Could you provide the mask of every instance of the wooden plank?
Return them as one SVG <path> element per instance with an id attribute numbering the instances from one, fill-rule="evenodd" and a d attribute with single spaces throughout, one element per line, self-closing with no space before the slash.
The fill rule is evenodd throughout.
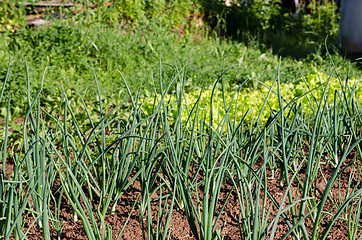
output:
<path id="1" fill-rule="evenodd" d="M 44 1 L 44 2 L 33 3 L 25 2 L 18 2 L 19 5 L 29 6 L 40 7 L 71 7 L 75 6 L 74 4 L 70 2 L 68 3 L 60 3 L 48 2 Z"/>

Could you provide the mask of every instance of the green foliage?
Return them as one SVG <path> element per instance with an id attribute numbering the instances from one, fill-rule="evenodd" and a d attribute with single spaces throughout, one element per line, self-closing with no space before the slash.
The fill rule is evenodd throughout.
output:
<path id="1" fill-rule="evenodd" d="M 197 0 L 178 0 L 174 1 L 166 0 L 121 0 L 117 1 L 103 0 L 90 1 L 82 0 L 71 1 L 75 6 L 71 8 L 51 7 L 40 15 L 45 18 L 54 11 L 64 13 L 66 18 L 75 21 L 79 21 L 91 25 L 95 23 L 100 23 L 108 25 L 118 25 L 126 23 L 138 24 L 139 22 L 150 21 L 154 21 L 167 26 L 190 28 L 190 16 L 194 13 L 199 13 L 200 9 L 200 5 Z M 15 0 L 0 1 L 0 14 L 1 12 L 0 25 L 2 30 L 9 30 L 13 31 L 25 26 L 25 17 L 26 15 L 25 8 Z M 31 12 L 37 12 L 33 8 Z M 35 3 L 40 1 L 32 1 Z"/>
<path id="2" fill-rule="evenodd" d="M 178 0 L 174 1 L 166 0 L 156 0 L 152 1 L 146 0 L 123 0 L 119 1 L 115 1 L 105 15 L 112 16 L 119 15 L 118 20 L 125 20 L 131 22 L 136 23 L 145 18 L 151 20 L 159 21 L 170 26 L 185 25 L 187 24 L 187 18 L 193 13 L 199 11 L 199 6 L 195 0 Z"/>
<path id="3" fill-rule="evenodd" d="M 339 15 L 334 4 L 327 1 L 318 6 L 313 0 L 308 9 L 300 9 L 296 14 L 291 15 L 288 9 L 282 9 L 280 1 L 251 0 L 253 1 L 236 0 L 229 6 L 225 5 L 224 1 L 214 0 L 209 1 L 201 0 L 157 0 L 153 1 L 145 0 L 122 0 L 118 1 L 100 0 L 92 2 L 80 0 L 74 2 L 76 7 L 69 9 L 62 9 L 56 10 L 65 13 L 65 17 L 73 22 L 81 22 L 89 26 L 100 24 L 115 26 L 123 26 L 149 24 L 155 23 L 183 33 L 195 30 L 204 19 L 219 36 L 230 36 L 247 44 L 255 41 L 273 48 L 274 53 L 293 56 L 298 58 L 317 51 L 321 43 L 328 36 L 329 48 L 333 48 L 337 36 Z M 0 9 L 3 13 L 0 23 L 3 29 L 13 30 L 25 25 L 25 11 L 15 0 L 1 2 Z M 196 15 L 197 21 L 193 21 Z M 50 8 L 49 12 L 54 11 Z"/>
<path id="4" fill-rule="evenodd" d="M 129 0 L 115 1 L 74 1 L 83 5 L 76 16 L 66 15 L 70 18 L 39 29 L 21 28 L 14 32 L 8 31 L 0 35 L 0 114 L 3 126 L 0 130 L 0 236 L 27 239 L 23 218 L 32 218 L 47 240 L 52 228 L 60 235 L 62 223 L 59 213 L 64 197 L 72 207 L 74 220 L 80 219 L 88 239 L 112 239 L 112 228 L 104 221 L 119 205 L 119 200 L 131 184 L 139 182 L 141 193 L 131 209 L 138 211 L 145 239 L 167 239 L 172 229 L 170 218 L 175 210 L 184 212 L 195 239 L 222 239 L 224 205 L 220 208 L 220 193 L 227 182 L 232 188 L 221 203 L 227 204 L 231 195 L 236 196 L 240 210 L 240 238 L 262 239 L 267 233 L 271 240 L 281 219 L 289 229 L 284 237 L 306 238 L 311 235 L 326 238 L 335 220 L 348 221 L 349 239 L 354 239 L 360 227 L 358 221 L 362 209 L 361 201 L 355 204 L 361 194 L 360 179 L 354 181 L 353 174 L 360 175 L 360 169 L 353 169 L 345 198 L 337 199 L 343 192 L 330 194 L 332 186 L 342 180 L 343 164 L 352 151 L 356 154 L 356 162 L 360 159 L 361 99 L 359 81 L 354 78 L 340 79 L 342 75 L 359 76 L 361 70 L 338 55 L 324 55 L 320 49 L 304 59 L 280 58 L 265 46 L 285 42 L 305 48 L 319 46 L 324 33 L 336 34 L 336 20 L 330 21 L 335 6 L 328 4 L 313 8 L 310 16 L 303 13 L 292 17 L 270 1 L 243 1 L 228 7 L 221 1 L 163 1 Z M 209 10 L 216 32 L 206 32 L 189 19 L 189 15 L 199 11 L 199 6 Z M 280 187 L 285 190 L 282 201 L 278 201 L 268 189 L 268 179 L 278 173 L 280 177 Z M 322 168 L 328 164 L 335 170 L 321 195 L 317 195 L 317 181 L 325 177 Z M 227 33 L 245 39 L 248 45 L 214 37 Z M 10 9 L 2 7 L 7 11 L 4 19 L 15 18 Z M 313 223 L 311 233 L 307 233 L 305 219 Z M 277 215 L 269 215 L 266 205 L 277 210 Z M 6 164 L 13 164 L 14 172 L 7 172 Z M 333 204 L 332 208 L 325 206 L 330 199 Z M 321 233 L 322 222 L 328 227 Z M 281 32 L 278 23 L 286 27 Z M 60 191 L 53 192 L 56 183 Z M 298 194 L 291 190 L 296 185 Z M 304 179 L 299 173 L 303 167 Z M 349 208 L 349 215 L 342 213 Z M 155 192 L 160 198 L 153 199 Z M 288 52 L 280 47 L 279 52 Z"/>
<path id="5" fill-rule="evenodd" d="M 117 105 L 127 94 L 118 75 L 117 70 L 121 71 L 127 78 L 131 89 L 135 90 L 140 89 L 142 97 L 150 96 L 153 88 L 159 89 L 159 82 L 154 80 L 159 77 L 159 64 L 160 60 L 164 63 L 162 75 L 164 80 L 163 84 L 167 85 L 167 79 L 177 73 L 178 69 L 187 66 L 185 88 L 187 92 L 198 90 L 202 87 L 208 87 L 226 70 L 228 71 L 222 76 L 228 89 L 247 81 L 245 86 L 255 90 L 263 85 L 259 83 L 269 81 L 277 75 L 278 56 L 273 55 L 273 51 L 256 44 L 247 47 L 243 44 L 227 40 L 214 39 L 212 34 L 190 32 L 180 35 L 171 28 L 159 25 L 149 21 L 147 25 L 107 26 L 80 24 L 68 24 L 68 22 L 58 22 L 51 26 L 35 29 L 21 29 L 14 33 L 9 33 L 0 35 L 0 68 L 0 82 L 5 79 L 9 56 L 11 60 L 11 67 L 10 72 L 12 79 L 6 91 L 11 87 L 14 101 L 11 102 L 11 121 L 15 121 L 25 110 L 26 102 L 25 66 L 24 59 L 29 64 L 29 75 L 34 89 L 39 89 L 43 73 L 47 69 L 44 81 L 44 103 L 48 109 L 56 109 L 61 97 L 58 93 L 61 89 L 61 84 L 72 92 L 72 96 L 76 95 L 75 89 L 81 93 L 87 103 L 94 102 L 94 91 L 89 88 L 90 81 L 96 72 L 102 92 L 102 98 L 105 104 Z M 318 71 L 326 73 L 330 70 L 329 61 L 324 60 L 325 56 L 321 52 L 298 61 L 288 58 L 283 58 L 283 67 L 280 71 L 283 77 L 282 81 L 286 83 L 295 83 L 299 81 L 301 73 L 306 75 L 314 70 L 314 64 L 318 65 Z M 332 56 L 338 70 L 342 73 L 346 73 L 348 68 L 345 59 L 337 55 Z M 355 75 L 361 71 L 352 63 L 349 68 L 350 74 Z M 1 116 L 5 117 L 5 104 L 1 102 Z"/>
<path id="6" fill-rule="evenodd" d="M 25 12 L 24 8 L 18 5 L 18 1 L 14 0 L 8 0 L 6 1 L 0 1 L 0 32 L 5 31 L 12 31 L 12 32 L 17 29 L 25 23 Z"/>
<path id="7" fill-rule="evenodd" d="M 211 87 L 203 90 L 200 97 L 201 91 L 194 91 L 185 94 L 183 101 L 183 106 L 198 104 L 200 105 L 200 111 L 204 113 L 204 118 L 209 121 L 210 112 L 212 108 L 218 117 L 214 124 L 215 128 L 223 120 L 222 117 L 226 115 L 226 109 L 221 103 L 223 102 L 230 107 L 228 115 L 237 122 L 243 120 L 244 124 L 251 126 L 257 119 L 261 123 L 265 123 L 273 112 L 277 110 L 279 106 L 278 93 L 276 86 L 272 87 L 274 82 L 269 80 L 261 84 L 261 88 L 257 89 L 245 88 L 240 89 L 235 86 L 231 89 L 227 90 L 223 90 L 220 86 L 214 93 Z M 302 104 L 304 111 L 309 112 L 309 116 L 313 116 L 317 109 L 317 101 L 321 100 L 327 80 L 331 81 L 326 91 L 340 93 L 344 87 L 340 82 L 338 78 L 334 77 L 330 79 L 324 74 L 320 73 L 314 74 L 309 74 L 293 84 L 289 83 L 280 84 L 280 92 L 283 97 L 283 103 L 288 104 L 293 101 L 298 104 Z M 352 96 L 355 100 L 362 101 L 362 87 L 358 85 L 359 81 L 351 78 L 348 82 L 348 88 L 353 89 Z M 147 115 L 151 115 L 153 110 L 154 101 L 151 97 L 144 101 L 143 108 Z M 165 95 L 165 101 L 172 105 L 176 105 L 176 98 L 175 94 Z M 177 111 L 174 107 L 170 115 L 171 119 L 176 119 Z M 182 121 L 186 122 L 190 116 L 187 112 L 183 112 Z M 328 101 L 331 105 L 335 96 L 331 93 L 328 98 Z M 210 105 L 209 100 L 212 95 L 214 100 L 213 105 Z M 263 105 L 267 98 L 267 107 L 263 110 Z M 351 93 L 347 93 L 346 97 L 351 98 Z M 308 120 L 308 114 L 304 117 Z M 271 90 L 270 96 L 267 94 Z M 160 99 L 159 95 L 156 99 Z M 261 116 L 258 115 L 262 111 Z"/>
<path id="8" fill-rule="evenodd" d="M 232 36 L 235 40 L 240 40 L 247 43 L 256 40 L 269 47 L 272 47 L 274 52 L 286 56 L 291 56 L 299 58 L 307 55 L 316 51 L 321 43 L 328 37 L 329 48 L 333 48 L 335 42 L 337 38 L 339 17 L 337 12 L 337 7 L 333 2 L 327 1 L 320 5 L 316 5 L 314 0 L 311 4 L 308 9 L 301 8 L 295 14 L 291 14 L 289 9 L 284 9 L 280 1 L 267 1 L 261 0 L 243 1 L 245 0 L 233 1 L 232 6 L 226 6 L 215 0 L 205 5 L 205 11 L 209 11 L 211 18 L 216 18 L 221 19 L 221 33 L 227 36 Z M 211 7 L 215 4 L 219 4 L 219 8 Z"/>
<path id="9" fill-rule="evenodd" d="M 299 89 L 317 86 L 315 91 L 306 92 L 307 102 L 299 102 L 295 99 L 283 101 L 290 98 L 292 87 L 281 85 L 280 74 L 271 84 L 276 91 L 266 91 L 261 108 L 257 110 L 254 124 L 250 125 L 245 117 L 250 113 L 244 112 L 241 119 L 232 116 L 232 106 L 239 110 L 238 91 L 230 99 L 221 76 L 210 91 L 196 93 L 197 101 L 187 101 L 190 95 L 185 92 L 186 68 L 182 68 L 173 75 L 155 98 L 149 115 L 145 116 L 139 94 L 133 94 L 126 80 L 124 84 L 130 96 L 123 103 L 130 104 L 129 111 L 123 119 L 117 118 L 118 107 L 107 110 L 109 106 L 102 101 L 102 92 L 95 75 L 92 85 L 97 99 L 89 109 L 80 96 L 70 98 L 69 90 L 62 90 L 58 111 L 53 113 L 41 107 L 43 100 L 43 84 L 33 93 L 30 79 L 27 73 L 27 111 L 23 120 L 21 148 L 17 149 L 13 157 L 8 155 L 9 121 L 11 94 L 6 95 L 0 94 L 0 102 L 6 101 L 6 122 L 1 140 L 0 157 L 2 164 L 0 171 L 0 232 L 6 239 L 13 235 L 16 240 L 26 238 L 29 229 L 25 229 L 25 218 L 33 220 L 37 227 L 42 229 L 44 239 L 49 239 L 53 226 L 60 235 L 62 220 L 52 206 L 62 207 L 61 201 L 66 199 L 73 211 L 74 220 L 79 219 L 89 240 L 112 239 L 113 229 L 105 220 L 116 208 L 125 206 L 118 201 L 133 183 L 139 183 L 141 192 L 135 199 L 129 218 L 135 208 L 142 225 L 143 238 L 167 239 L 172 230 L 172 211 L 178 211 L 184 214 L 195 239 L 223 239 L 222 225 L 226 224 L 221 217 L 227 212 L 225 206 L 233 195 L 237 200 L 231 206 L 240 208 L 240 238 L 262 239 L 267 236 L 273 239 L 280 223 L 288 230 L 282 234 L 284 239 L 291 235 L 297 238 L 326 239 L 337 220 L 348 222 L 350 231 L 345 234 L 351 239 L 357 235 L 358 221 L 352 218 L 361 214 L 360 196 L 362 191 L 359 187 L 361 171 L 357 165 L 362 156 L 360 146 L 361 110 L 358 81 L 345 82 L 339 77 L 311 74 L 296 87 L 295 96 L 300 96 Z M 270 191 L 270 178 L 277 172 L 281 175 L 278 192 Z M 267 123 L 262 118 L 263 108 L 268 108 L 270 104 L 273 109 L 267 116 Z M 84 128 L 84 119 L 78 121 L 77 116 L 82 112 L 91 124 Z M 12 80 L 8 67 L 2 90 Z M 334 186 L 345 180 L 349 179 L 346 190 Z M 326 165 L 334 172 L 326 179 L 324 170 Z M 320 194 L 316 182 L 325 183 L 325 187 Z M 12 164 L 15 170 L 9 173 L 5 164 Z M 348 163 L 352 171 L 348 171 L 344 164 L 347 160 L 354 164 Z M 220 197 L 226 185 L 228 190 L 225 197 Z M 214 103 L 225 112 L 216 111 Z M 269 212 L 270 208 L 275 208 L 274 215 Z M 321 224 L 326 224 L 326 228 L 320 229 Z M 122 238 L 122 230 L 117 237 Z M 221 91 L 216 90 L 220 83 Z M 355 157 L 349 158 L 353 151 Z"/>

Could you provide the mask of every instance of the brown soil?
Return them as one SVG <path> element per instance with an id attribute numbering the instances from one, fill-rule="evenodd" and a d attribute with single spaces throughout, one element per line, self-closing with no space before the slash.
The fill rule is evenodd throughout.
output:
<path id="1" fill-rule="evenodd" d="M 142 223 L 147 229 L 147 214 L 145 214 L 142 220 L 139 219 L 139 205 L 133 205 L 136 201 L 140 202 L 141 191 L 140 184 L 136 181 L 121 198 L 114 214 L 108 214 L 104 222 L 112 228 L 113 238 L 115 240 L 123 227 L 125 228 L 120 239 L 130 239 L 134 240 L 143 239 Z M 356 153 L 352 153 L 342 167 L 347 167 L 333 187 L 332 192 L 334 200 L 329 199 L 324 209 L 332 214 L 336 212 L 336 208 L 333 201 L 337 202 L 339 206 L 344 201 L 346 192 L 351 190 L 356 184 L 360 184 L 360 169 L 361 164 L 356 162 Z M 51 224 L 51 233 L 52 239 L 76 239 L 78 240 L 87 239 L 81 220 L 74 221 L 72 209 L 69 203 L 63 195 L 61 204 L 60 219 L 62 223 L 62 231 L 57 233 Z M 235 190 L 233 190 L 220 218 L 217 227 L 223 226 L 222 233 L 226 239 L 242 239 L 245 237 L 240 234 L 241 224 L 239 220 L 240 208 Z M 170 239 L 195 239 L 190 228 L 184 212 L 175 206 L 171 219 L 171 230 Z M 279 171 L 274 172 L 274 178 L 270 169 L 267 169 L 268 183 L 268 190 L 275 199 L 280 203 L 286 190 L 286 186 L 280 187 L 280 175 Z M 316 186 L 316 197 L 320 198 L 326 185 L 326 183 L 321 176 L 322 172 L 325 179 L 329 179 L 334 170 L 331 164 L 321 164 L 318 181 L 313 184 Z M 333 226 L 329 234 L 327 239 L 347 239 L 348 235 L 348 222 L 340 219 Z M 26 220 L 24 231 L 30 230 L 27 235 L 28 239 L 42 239 L 42 230 L 37 227 L 32 216 L 28 213 Z M 232 182 L 229 180 L 225 182 L 220 194 L 218 211 L 229 193 L 232 189 Z M 280 239 L 289 229 L 284 219 L 280 217 L 277 228 L 276 234 L 274 239 Z M 266 208 L 267 210 L 271 207 L 270 215 L 268 221 L 270 223 L 277 213 L 277 209 L 268 197 Z M 154 201 L 152 204 L 153 226 L 155 227 L 159 206 L 159 201 Z M 297 179 L 293 179 L 292 186 L 293 199 L 295 199 L 297 194 L 300 200 L 301 194 L 298 188 Z M 311 234 L 313 227 L 312 219 L 308 217 L 305 221 L 308 233 Z M 325 217 L 320 225 L 319 235 L 323 232 L 324 227 L 326 227 L 331 217 Z M 303 183 L 305 176 L 305 165 L 298 174 L 299 181 Z M 256 170 L 262 163 L 262 158 L 255 165 Z M 162 202 L 162 206 L 170 203 L 170 199 Z M 350 179 L 350 173 L 357 170 L 353 178 Z M 284 208 L 289 206 L 289 200 L 285 201 Z M 55 189 L 61 185 L 57 181 L 53 189 Z M 7 164 L 8 171 L 12 171 L 11 165 Z M 54 203 L 51 201 L 51 209 L 54 209 Z M 157 199 L 159 193 L 151 197 Z M 347 216 L 349 209 L 341 217 Z M 356 236 L 361 236 L 361 228 Z M 261 199 L 265 193 L 261 190 Z M 286 239 L 295 239 L 291 235 Z M 362 218 L 358 223 L 362 226 Z M 263 205 L 261 200 L 260 208 L 261 209 Z M 265 235 L 269 238 L 270 232 Z M 349 180 L 352 184 L 348 186 Z M 167 194 L 165 189 L 163 195 Z M 129 220 L 125 226 L 128 216 Z M 98 201 L 95 200 L 95 207 Z M 289 218 L 291 213 L 287 213 Z"/>

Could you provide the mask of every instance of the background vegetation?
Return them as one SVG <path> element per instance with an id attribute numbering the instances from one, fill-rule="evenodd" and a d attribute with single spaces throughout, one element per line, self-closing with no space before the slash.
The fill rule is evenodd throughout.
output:
<path id="1" fill-rule="evenodd" d="M 0 77 L 4 82 L 8 61 L 11 60 L 11 79 L 10 83 L 15 99 L 11 113 L 15 115 L 19 114 L 26 102 L 24 81 L 25 61 L 27 61 L 29 74 L 35 87 L 39 86 L 43 73 L 46 67 L 45 90 L 54 95 L 62 86 L 68 89 L 75 88 L 84 95 L 93 96 L 92 90 L 89 90 L 89 82 L 97 75 L 105 101 L 115 105 L 114 101 L 127 95 L 117 70 L 121 71 L 128 81 L 132 90 L 141 89 L 141 93 L 147 96 L 147 90 L 158 87 L 157 77 L 159 73 L 159 62 L 163 62 L 163 75 L 171 76 L 175 69 L 188 65 L 186 90 L 210 86 L 224 70 L 228 70 L 224 77 L 228 87 L 249 80 L 245 86 L 256 88 L 261 86 L 255 79 L 262 82 L 273 79 L 277 72 L 279 57 L 275 53 L 283 54 L 289 52 L 289 57 L 282 58 L 282 82 L 300 82 L 300 73 L 306 74 L 316 70 L 327 73 L 330 69 L 330 64 L 326 54 L 324 41 L 327 36 L 327 46 L 332 53 L 336 48 L 332 43 L 336 43 L 338 16 L 334 12 L 336 8 L 334 4 L 328 3 L 319 7 L 311 8 L 312 12 L 308 14 L 302 9 L 294 16 L 276 2 L 258 1 L 240 2 L 227 6 L 222 1 L 129 1 L 123 0 L 114 2 L 102 1 L 91 2 L 85 1 L 75 1 L 76 7 L 68 9 L 52 9 L 41 13 L 44 18 L 48 18 L 56 11 L 64 12 L 64 19 L 57 20 L 50 26 L 45 26 L 34 29 L 24 25 L 25 13 L 30 11 L 12 1 L 1 2 L 1 11 L 4 12 L 0 47 L 1 67 Z M 333 58 L 338 69 L 353 74 L 359 70 L 352 64 L 350 68 L 339 54 L 333 54 Z M 6 105 L 2 104 L 2 116 Z M 300 53 L 307 57 L 299 59 Z"/>

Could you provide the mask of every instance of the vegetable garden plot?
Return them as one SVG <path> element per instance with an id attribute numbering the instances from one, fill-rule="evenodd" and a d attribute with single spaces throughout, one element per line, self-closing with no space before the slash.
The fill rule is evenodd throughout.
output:
<path id="1" fill-rule="evenodd" d="M 311 95 L 317 88 L 304 93 L 315 110 L 305 113 L 303 103 L 297 103 L 295 99 L 287 102 L 281 93 L 280 74 L 272 84 L 276 87 L 278 106 L 273 108 L 265 123 L 261 121 L 262 111 L 268 104 L 273 88 L 269 88 L 261 109 L 251 124 L 246 118 L 248 111 L 239 120 L 229 114 L 232 104 L 223 98 L 219 105 L 226 113 L 222 115 L 213 107 L 206 113 L 202 105 L 202 92 L 195 103 L 185 105 L 184 74 L 179 72 L 170 81 L 169 85 L 161 87 L 161 94 L 155 97 L 154 106 L 150 113 L 145 113 L 139 94 L 133 95 L 129 89 L 131 107 L 128 115 L 122 119 L 117 116 L 118 107 L 106 112 L 106 107 L 99 101 L 98 118 L 92 118 L 86 105 L 82 106 L 89 119 L 90 127 L 78 122 L 65 90 L 59 108 L 59 115 L 53 116 L 40 107 L 42 89 L 32 96 L 28 80 L 28 112 L 24 119 L 22 149 L 14 155 L 7 155 L 7 125 L 1 154 L 3 161 L 1 192 L 1 234 L 6 238 L 42 238 L 122 239 L 126 238 L 147 239 L 177 239 L 183 236 L 193 239 L 220 239 L 224 236 L 229 239 L 251 238 L 256 239 L 326 239 L 331 236 L 356 239 L 361 236 L 360 216 L 361 212 L 360 164 L 361 158 L 360 139 L 360 105 L 356 93 L 357 85 L 341 85 L 341 94 L 335 94 L 329 102 L 331 78 L 320 82 L 321 95 Z M 213 106 L 216 96 L 217 80 L 206 103 Z M 8 179 L 4 179 L 6 164 L 11 164 L 15 168 Z M 168 101 L 167 95 L 175 84 L 174 100 Z M 83 237 L 71 233 L 71 229 L 78 231 L 83 230 Z M 101 99 L 101 90 L 95 80 L 98 98 Z M 182 118 L 185 110 L 189 118 Z M 11 101 L 10 93 L 7 100 Z"/>

